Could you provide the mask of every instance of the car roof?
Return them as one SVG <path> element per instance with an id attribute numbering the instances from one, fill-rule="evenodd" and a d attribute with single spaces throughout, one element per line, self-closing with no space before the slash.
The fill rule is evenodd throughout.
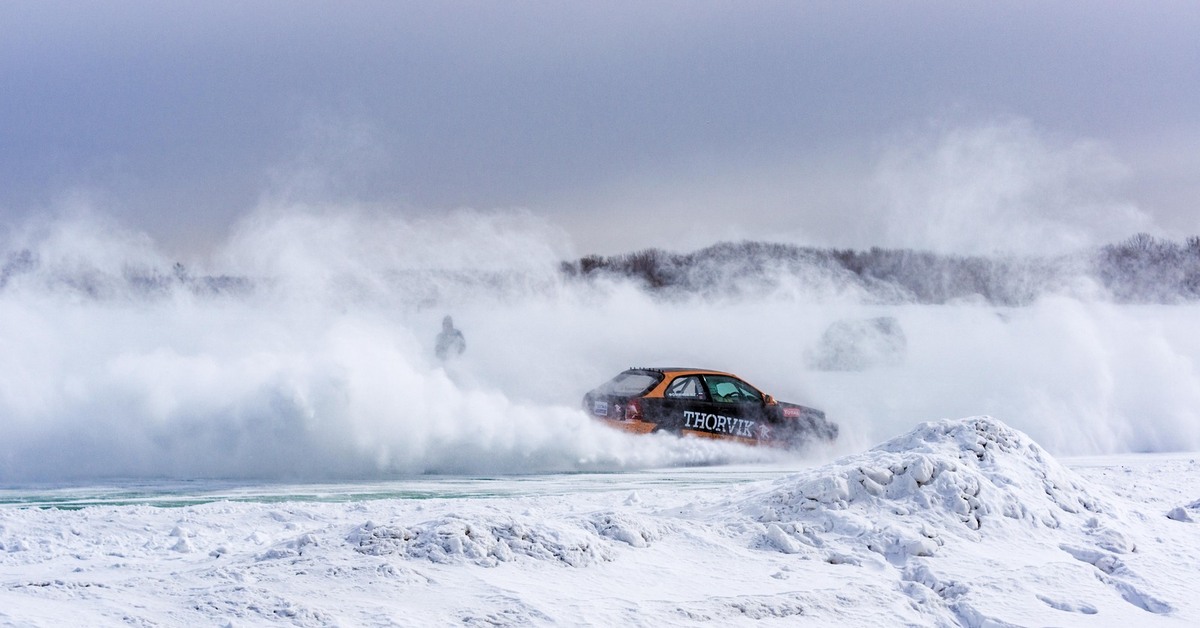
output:
<path id="1" fill-rule="evenodd" d="M 685 373 L 690 374 L 703 374 L 724 375 L 734 377 L 738 377 L 728 372 L 710 369 L 687 367 L 632 367 L 626 370 L 646 371 L 675 374 Z"/>

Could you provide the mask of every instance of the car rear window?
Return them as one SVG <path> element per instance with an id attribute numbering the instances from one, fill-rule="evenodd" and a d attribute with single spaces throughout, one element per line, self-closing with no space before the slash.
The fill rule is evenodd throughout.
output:
<path id="1" fill-rule="evenodd" d="M 636 371 L 626 371 L 616 375 L 613 379 L 601 386 L 599 390 L 602 394 L 618 396 L 635 396 L 643 394 L 662 380 L 663 375 L 659 373 Z"/>

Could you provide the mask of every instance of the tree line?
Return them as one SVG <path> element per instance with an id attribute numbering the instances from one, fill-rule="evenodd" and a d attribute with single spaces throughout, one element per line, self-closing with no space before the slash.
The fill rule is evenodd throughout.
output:
<path id="1" fill-rule="evenodd" d="M 993 305 L 1025 305 L 1046 294 L 1099 292 L 1120 303 L 1180 303 L 1200 300 L 1200 237 L 1189 237 L 1183 244 L 1142 233 L 1120 242 L 1068 256 L 986 256 L 952 255 L 905 249 L 872 248 L 865 250 L 821 248 L 759 242 L 720 243 L 688 254 L 652 249 L 614 256 L 591 255 L 561 264 L 561 271 L 568 279 L 627 278 L 639 281 L 647 290 L 663 295 L 733 293 L 776 289 L 790 281 L 833 290 L 855 289 L 881 302 L 915 302 L 929 304 L 982 300 Z"/>
<path id="2" fill-rule="evenodd" d="M 753 296 L 788 289 L 807 298 L 844 294 L 880 303 L 906 303 L 941 304 L 967 301 L 1009 306 L 1024 305 L 1049 294 L 1102 296 L 1121 303 L 1183 303 L 1200 301 L 1200 237 L 1191 237 L 1180 243 L 1140 233 L 1124 241 L 1069 255 L 1051 256 L 978 256 L 939 254 L 923 250 L 873 248 L 862 250 L 808 247 L 752 241 L 719 243 L 687 254 L 650 249 L 614 256 L 593 255 L 561 263 L 559 271 L 568 281 L 592 281 L 606 278 L 637 281 L 644 289 L 665 298 Z M 0 293 L 24 277 L 51 288 L 94 298 L 110 298 L 120 294 L 165 295 L 181 288 L 200 295 L 243 295 L 254 291 L 261 281 L 242 276 L 194 274 L 179 263 L 168 269 L 123 267 L 118 273 L 85 266 L 68 269 L 43 267 L 35 253 L 19 249 L 0 258 Z M 528 287 L 524 278 L 492 269 L 453 271 L 395 269 L 389 277 L 423 303 L 436 303 L 463 285 L 473 292 L 487 288 L 503 293 Z"/>

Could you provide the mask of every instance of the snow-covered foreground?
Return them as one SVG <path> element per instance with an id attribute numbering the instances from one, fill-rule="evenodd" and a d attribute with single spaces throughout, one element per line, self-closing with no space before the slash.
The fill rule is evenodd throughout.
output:
<path id="1" fill-rule="evenodd" d="M 417 495 L 333 502 L 312 500 L 222 501 L 177 507 L 101 505 L 69 510 L 17 507 L 0 508 L 0 624 L 9 625 L 704 625 L 746 624 L 877 625 L 1196 625 L 1200 611 L 1200 467 L 1190 455 L 1125 456 L 1057 461 L 1024 434 L 986 416 L 924 424 L 873 449 L 816 468 L 774 474 L 766 479 L 705 482 L 726 472 L 720 468 L 689 469 L 680 483 L 667 471 L 655 482 L 614 474 L 584 490 L 524 491 L 512 488 L 443 498 Z"/>

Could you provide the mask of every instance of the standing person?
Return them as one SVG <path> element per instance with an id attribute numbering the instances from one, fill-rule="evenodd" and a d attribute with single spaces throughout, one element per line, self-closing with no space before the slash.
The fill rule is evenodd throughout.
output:
<path id="1" fill-rule="evenodd" d="M 438 334 L 436 342 L 435 351 L 436 356 L 441 360 L 445 360 L 452 357 L 456 357 L 465 351 L 465 339 L 461 331 L 454 327 L 451 316 L 447 315 L 443 318 L 442 331 Z"/>

